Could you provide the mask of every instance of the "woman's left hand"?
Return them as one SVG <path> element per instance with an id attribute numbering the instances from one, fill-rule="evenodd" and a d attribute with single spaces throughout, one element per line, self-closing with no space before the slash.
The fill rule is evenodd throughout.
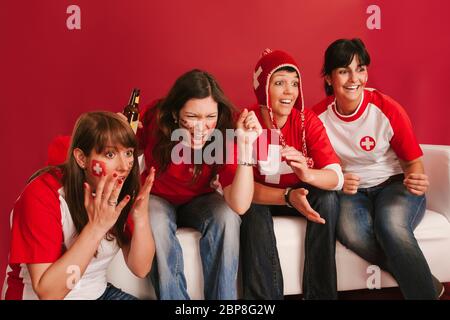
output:
<path id="1" fill-rule="evenodd" d="M 146 179 L 144 184 L 141 189 L 137 197 L 131 210 L 132 217 L 134 221 L 148 215 L 148 208 L 149 196 L 153 185 L 155 174 L 155 169 L 152 167 L 149 174 Z"/>
<path id="2" fill-rule="evenodd" d="M 237 137 L 243 136 L 245 144 L 252 144 L 258 137 L 262 132 L 262 127 L 258 120 L 257 116 L 255 115 L 254 111 L 249 111 L 245 108 L 240 115 L 238 119 L 236 124 L 237 132 Z M 239 138 L 238 141 L 239 143 Z"/>
<path id="3" fill-rule="evenodd" d="M 281 150 L 281 154 L 282 158 L 286 159 L 287 164 L 292 168 L 294 172 L 300 180 L 308 184 L 312 178 L 311 172 L 308 167 L 306 158 L 304 157 L 302 153 L 293 147 L 287 146 Z"/>
<path id="4" fill-rule="evenodd" d="M 409 173 L 403 182 L 408 191 L 415 195 L 421 196 L 422 195 L 427 191 L 429 184 L 428 176 L 426 174 L 414 173 Z"/>

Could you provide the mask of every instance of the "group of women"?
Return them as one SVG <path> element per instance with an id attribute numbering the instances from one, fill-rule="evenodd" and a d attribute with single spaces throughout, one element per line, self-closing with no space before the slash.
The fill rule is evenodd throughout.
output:
<path id="1" fill-rule="evenodd" d="M 79 118 L 74 128 L 66 160 L 63 164 L 46 167 L 33 175 L 15 205 L 12 214 L 12 236 L 5 290 L 5 299 L 136 299 L 106 281 L 106 269 L 114 256 L 121 248 L 128 268 L 138 277 L 149 277 L 159 299 L 189 299 L 183 265 L 183 254 L 175 231 L 180 227 L 194 228 L 201 233 L 199 246 L 204 278 L 204 295 L 206 299 L 237 299 L 237 272 L 241 262 L 244 299 L 283 299 L 283 278 L 277 251 L 272 215 L 304 216 L 307 220 L 303 282 L 304 299 L 337 299 L 335 251 L 336 238 L 364 259 L 392 273 L 406 299 L 436 299 L 442 293 L 440 283 L 434 278 L 413 233 L 425 213 L 425 193 L 429 184 L 421 159 L 422 153 L 405 110 L 396 101 L 376 90 L 366 88 L 370 56 L 360 39 L 341 39 L 332 43 L 325 52 L 323 70 L 326 98 L 311 109 L 305 109 L 300 68 L 291 55 L 281 50 L 265 50 L 256 65 L 253 77 L 256 104 L 238 112 L 211 74 L 195 69 L 180 76 L 165 97 L 156 101 L 143 111 L 141 127 L 136 136 L 122 116 L 109 112 L 88 112 Z M 139 173 L 138 156 L 141 152 L 145 157 L 145 172 Z M 213 158 L 224 161 L 204 161 L 204 152 L 213 148 Z M 234 138 L 217 143 L 230 129 L 234 129 Z M 174 153 L 184 159 L 200 159 L 200 161 L 174 161 Z"/>

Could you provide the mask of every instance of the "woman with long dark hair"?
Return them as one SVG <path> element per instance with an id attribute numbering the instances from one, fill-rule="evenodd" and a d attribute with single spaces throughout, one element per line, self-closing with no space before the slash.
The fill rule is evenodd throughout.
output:
<path id="1" fill-rule="evenodd" d="M 139 180 L 139 168 L 136 154 L 137 140 L 130 126 L 117 115 L 109 112 L 92 112 L 81 115 L 74 128 L 66 162 L 60 165 L 47 167 L 34 174 L 14 206 L 12 214 L 12 235 L 5 299 L 136 299 L 106 281 L 107 266 L 121 247 L 127 265 L 136 276 L 145 277 L 151 268 L 155 250 L 148 217 L 148 200 L 154 177 L 153 168 L 141 190 Z"/>
<path id="2" fill-rule="evenodd" d="M 201 232 L 200 253 L 202 260 L 204 279 L 204 295 L 206 299 L 237 299 L 236 283 L 239 258 L 239 239 L 240 217 L 249 207 L 253 194 L 252 145 L 261 131 L 261 127 L 253 112 L 243 111 L 236 122 L 234 121 L 235 109 L 211 74 L 200 70 L 191 70 L 178 78 L 166 97 L 157 102 L 143 114 L 143 129 L 139 132 L 141 145 L 144 150 L 146 168 L 153 166 L 158 170 L 150 199 L 150 216 L 156 247 L 156 267 L 152 278 L 155 290 L 160 299 L 189 299 L 184 271 L 182 251 L 176 235 L 177 227 L 191 227 Z M 211 188 L 211 183 L 217 176 L 223 191 L 223 196 Z M 237 143 L 227 138 L 227 131 L 236 127 Z"/>

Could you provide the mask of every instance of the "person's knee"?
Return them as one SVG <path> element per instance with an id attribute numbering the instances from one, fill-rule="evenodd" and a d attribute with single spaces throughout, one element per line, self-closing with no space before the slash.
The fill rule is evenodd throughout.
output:
<path id="1" fill-rule="evenodd" d="M 327 220 L 337 221 L 339 214 L 340 208 L 339 199 L 335 191 L 329 191 L 321 190 L 318 195 L 316 204 L 314 209 L 319 212 L 320 215 Z"/>
<path id="2" fill-rule="evenodd" d="M 149 216 L 152 229 L 154 235 L 161 233 L 162 234 L 166 233 L 170 230 L 176 230 L 175 214 L 175 210 L 171 204 L 165 200 L 161 198 L 157 197 L 150 197 L 149 206 Z"/>
<path id="3" fill-rule="evenodd" d="M 252 229 L 259 225 L 264 224 L 265 224 L 268 219 L 272 219 L 272 216 L 268 207 L 264 205 L 252 204 L 245 214 L 241 216 L 242 220 L 242 226 L 244 227 L 247 225 L 251 225 Z"/>
<path id="4" fill-rule="evenodd" d="M 241 219 L 239 215 L 235 212 L 224 202 L 218 204 L 212 209 L 214 210 L 213 219 L 214 223 L 222 229 L 231 228 L 235 228 L 239 229 L 241 223 Z"/>

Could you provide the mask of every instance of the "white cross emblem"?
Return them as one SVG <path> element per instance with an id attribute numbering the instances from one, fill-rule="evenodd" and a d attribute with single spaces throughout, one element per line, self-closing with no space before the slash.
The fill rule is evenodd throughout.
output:
<path id="1" fill-rule="evenodd" d="M 373 138 L 369 136 L 365 136 L 360 140 L 360 144 L 361 148 L 366 151 L 370 151 L 373 150 L 376 144 L 374 139 Z"/>
<path id="2" fill-rule="evenodd" d="M 259 170 L 262 175 L 265 175 L 265 182 L 273 184 L 279 184 L 280 180 L 280 175 L 285 174 L 293 173 L 292 168 L 288 165 L 286 161 L 281 161 L 281 145 L 269 145 L 268 149 L 268 153 L 267 160 L 263 161 L 258 161 L 259 166 Z"/>
<path id="3" fill-rule="evenodd" d="M 99 163 L 98 162 L 94 165 L 93 170 L 94 171 L 95 171 L 98 176 L 100 176 L 103 170 Z"/>
<path id="4" fill-rule="evenodd" d="M 258 78 L 260 74 L 261 74 L 263 70 L 261 66 L 259 66 L 258 70 L 254 73 L 253 77 L 253 81 L 254 89 L 256 90 L 258 88 L 259 84 Z"/>

